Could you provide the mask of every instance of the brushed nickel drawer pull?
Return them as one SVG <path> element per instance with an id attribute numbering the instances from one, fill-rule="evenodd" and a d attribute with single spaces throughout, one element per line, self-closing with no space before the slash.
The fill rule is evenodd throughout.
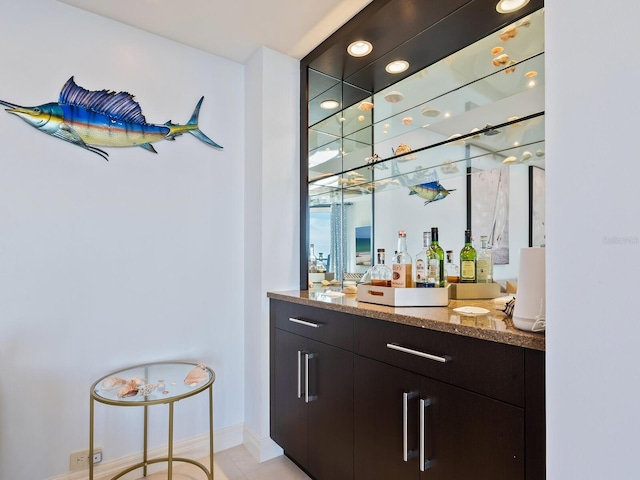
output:
<path id="1" fill-rule="evenodd" d="M 387 348 L 414 355 L 424 358 L 443 363 L 449 362 L 451 359 L 451 357 L 447 355 L 443 356 L 438 356 L 423 352 L 411 349 L 392 343 L 387 343 Z"/>
<path id="2" fill-rule="evenodd" d="M 322 326 L 322 324 L 319 324 L 299 319 L 291 317 L 290 316 L 289 321 L 296 323 L 314 328 L 318 328 Z"/>
<path id="3" fill-rule="evenodd" d="M 408 401 L 413 398 L 414 398 L 419 394 L 416 392 L 403 392 L 403 461 L 406 462 L 415 455 L 415 451 L 409 451 L 408 446 Z"/>

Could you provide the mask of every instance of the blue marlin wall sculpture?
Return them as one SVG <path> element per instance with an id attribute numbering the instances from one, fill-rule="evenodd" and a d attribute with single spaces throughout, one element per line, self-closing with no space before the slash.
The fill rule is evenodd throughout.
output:
<path id="1" fill-rule="evenodd" d="M 430 171 L 421 179 L 422 183 L 416 184 L 411 183 L 401 174 L 395 161 L 392 161 L 392 174 L 397 177 L 402 185 L 408 188 L 410 195 L 417 195 L 425 200 L 424 205 L 427 205 L 433 202 L 441 200 L 447 197 L 452 192 L 456 190 L 454 189 L 448 190 L 441 185 L 436 171 Z"/>
<path id="2" fill-rule="evenodd" d="M 104 90 L 98 91 L 89 91 L 77 85 L 72 77 L 64 84 L 57 103 L 49 103 L 34 107 L 24 107 L 0 100 L 0 104 L 9 107 L 4 110 L 15 115 L 38 130 L 97 154 L 108 161 L 108 153 L 97 147 L 140 147 L 157 154 L 152 144 L 162 140 L 172 140 L 185 133 L 189 133 L 208 145 L 219 149 L 223 148 L 200 131 L 198 125 L 198 116 L 204 97 L 200 98 L 189 121 L 185 125 L 173 124 L 170 120 L 161 126 L 147 123 L 140 106 L 130 93 Z"/>

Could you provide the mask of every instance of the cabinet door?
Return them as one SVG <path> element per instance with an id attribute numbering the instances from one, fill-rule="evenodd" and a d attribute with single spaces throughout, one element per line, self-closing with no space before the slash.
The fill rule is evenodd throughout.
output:
<path id="1" fill-rule="evenodd" d="M 279 329 L 275 329 L 274 351 L 275 369 L 273 373 L 275 389 L 274 403 L 270 407 L 275 410 L 275 424 L 272 428 L 274 435 L 273 439 L 283 448 L 286 454 L 293 458 L 304 467 L 308 464 L 307 451 L 307 410 L 302 390 L 303 386 L 302 371 L 304 359 L 301 352 L 307 351 L 308 339 Z"/>
<path id="2" fill-rule="evenodd" d="M 311 355 L 309 362 L 309 399 L 307 415 L 308 435 L 308 470 L 311 475 L 319 480 L 353 480 L 353 353 L 315 341 L 310 340 L 308 350 Z"/>
<path id="3" fill-rule="evenodd" d="M 420 477 L 424 480 L 459 480 L 463 479 L 486 480 L 513 480 L 524 479 L 524 413 L 523 409 L 470 392 L 466 390 L 423 377 L 420 398 L 425 400 L 424 415 L 422 419 L 424 431 L 424 454 L 430 465 Z"/>
<path id="4" fill-rule="evenodd" d="M 420 376 L 380 362 L 355 355 L 354 382 L 354 444 L 355 480 L 403 480 L 419 478 L 419 465 L 417 460 L 418 444 L 418 415 Z M 407 441 L 405 454 L 405 427 Z"/>

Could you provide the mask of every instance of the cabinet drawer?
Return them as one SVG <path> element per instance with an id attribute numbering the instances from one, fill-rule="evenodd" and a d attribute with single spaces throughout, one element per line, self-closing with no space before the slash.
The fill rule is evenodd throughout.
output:
<path id="1" fill-rule="evenodd" d="M 270 314 L 272 325 L 276 328 L 284 330 L 350 351 L 353 349 L 353 316 L 338 312 L 270 299 Z"/>
<path id="2" fill-rule="evenodd" d="M 518 347 L 379 320 L 355 317 L 355 334 L 354 343 L 355 353 L 435 379 L 519 406 L 524 406 L 524 350 Z"/>

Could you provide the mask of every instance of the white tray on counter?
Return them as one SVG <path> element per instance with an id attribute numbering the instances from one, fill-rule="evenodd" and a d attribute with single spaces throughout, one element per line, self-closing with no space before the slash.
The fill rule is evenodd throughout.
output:
<path id="1" fill-rule="evenodd" d="M 447 306 L 449 302 L 449 288 L 395 288 L 391 287 L 375 286 L 366 283 L 357 285 L 357 300 L 359 301 L 389 306 L 400 307 L 418 307 L 441 306 Z"/>

